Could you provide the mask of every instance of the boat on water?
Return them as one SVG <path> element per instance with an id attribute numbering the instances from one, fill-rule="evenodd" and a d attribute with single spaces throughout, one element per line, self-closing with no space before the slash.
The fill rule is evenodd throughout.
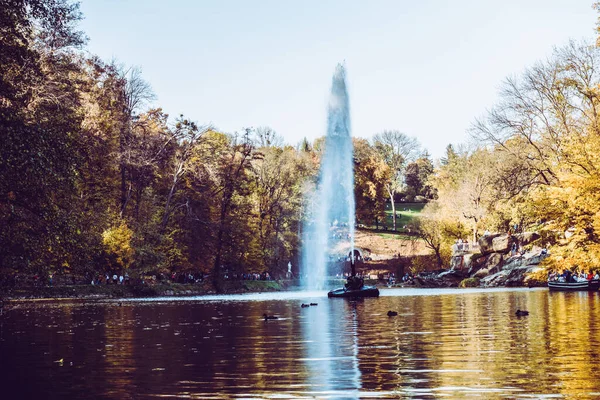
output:
<path id="1" fill-rule="evenodd" d="M 568 282 L 552 281 L 548 281 L 548 286 L 550 290 L 555 291 L 597 291 L 600 287 L 600 280 L 596 279 L 591 279 L 593 280 L 588 280 L 576 282 Z"/>
<path id="2" fill-rule="evenodd" d="M 359 289 L 355 289 L 339 288 L 328 292 L 328 298 L 343 297 L 347 298 L 368 297 L 379 297 L 379 291 L 376 287 L 372 286 L 363 286 Z"/>
<path id="3" fill-rule="evenodd" d="M 348 298 L 371 297 L 379 297 L 379 290 L 374 286 L 365 286 L 363 278 L 356 275 L 356 270 L 353 256 L 351 252 L 351 275 L 347 278 L 347 282 L 343 288 L 338 288 L 327 293 L 329 298 L 341 297 Z"/>

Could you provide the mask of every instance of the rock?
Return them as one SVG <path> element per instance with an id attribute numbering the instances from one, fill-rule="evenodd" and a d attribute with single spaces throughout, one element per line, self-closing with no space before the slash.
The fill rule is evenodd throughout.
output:
<path id="1" fill-rule="evenodd" d="M 564 232 L 564 237 L 567 239 L 571 238 L 574 234 L 575 233 L 575 229 L 576 228 L 572 227 L 568 229 Z"/>
<path id="2" fill-rule="evenodd" d="M 517 238 L 519 244 L 522 245 L 526 245 L 535 241 L 541 238 L 541 236 L 536 232 L 523 232 L 525 233 L 515 235 Z"/>
<path id="3" fill-rule="evenodd" d="M 515 257 L 511 257 L 507 258 L 506 262 L 500 269 L 509 271 L 520 267 L 524 265 L 524 257 L 520 256 L 513 256 Z"/>
<path id="4" fill-rule="evenodd" d="M 472 257 L 472 261 L 471 268 L 474 271 L 481 268 L 485 266 L 488 260 L 491 255 L 485 256 L 484 256 L 480 254 L 477 254 Z"/>
<path id="5" fill-rule="evenodd" d="M 541 237 L 537 232 L 525 232 L 520 234 L 514 235 L 496 233 L 480 237 L 478 241 L 481 250 L 481 254 L 485 255 L 493 253 L 507 253 L 511 250 L 512 243 L 516 242 L 519 245 L 526 245 L 535 241 Z"/>
<path id="6" fill-rule="evenodd" d="M 474 262 L 470 270 L 469 269 L 469 274 L 474 277 L 482 278 L 490 274 L 498 272 L 503 262 L 503 255 L 500 253 L 492 253 L 488 255 L 481 257 Z"/>
<path id="7" fill-rule="evenodd" d="M 508 253 L 512 246 L 512 244 L 517 242 L 517 238 L 515 236 L 506 234 L 502 234 L 492 240 L 492 246 L 494 252 L 504 253 Z"/>
<path id="8" fill-rule="evenodd" d="M 473 254 L 464 254 L 460 255 L 456 255 L 451 257 L 450 268 L 452 270 L 457 270 L 468 269 L 470 268 L 472 263 L 471 260 L 473 256 Z"/>
<path id="9" fill-rule="evenodd" d="M 481 279 L 484 278 L 492 273 L 489 268 L 481 268 L 483 269 L 479 269 L 479 270 L 472 274 L 472 278 L 473 277 Z"/>
<path id="10" fill-rule="evenodd" d="M 474 255 L 475 254 L 465 254 L 463 257 L 463 268 L 468 269 L 470 269 L 472 265 L 472 259 Z"/>
<path id="11" fill-rule="evenodd" d="M 484 287 L 494 287 L 501 286 L 504 284 L 505 280 L 508 275 L 508 271 L 506 271 L 502 270 L 494 274 L 489 275 L 485 277 L 480 280 L 480 285 Z"/>
<path id="12" fill-rule="evenodd" d="M 539 252 L 528 252 L 522 255 L 513 256 L 506 259 L 507 263 L 501 267 L 506 270 L 512 270 L 512 269 L 526 266 L 537 265 L 545 258 L 547 257 L 547 254 L 544 255 Z"/>
<path id="13" fill-rule="evenodd" d="M 481 279 L 481 285 L 485 287 L 493 287 L 502 286 L 511 287 L 526 286 L 525 281 L 526 274 L 534 271 L 540 268 L 536 265 L 527 265 L 513 268 L 514 269 L 504 269 L 494 274 L 488 276 Z"/>
<path id="14" fill-rule="evenodd" d="M 427 273 L 422 273 L 416 276 L 414 280 L 416 287 L 430 288 L 449 287 L 457 287 L 462 280 L 468 277 L 466 271 L 456 270 L 445 270 L 441 272 Z"/>
<path id="15" fill-rule="evenodd" d="M 494 252 L 493 247 L 493 240 L 498 237 L 502 235 L 503 234 L 498 233 L 494 233 L 494 234 L 485 235 L 480 237 L 478 241 L 479 247 L 480 245 L 480 250 L 482 255 L 486 255 Z"/>
<path id="16" fill-rule="evenodd" d="M 489 269 L 491 273 L 494 273 L 500 270 L 501 266 L 504 262 L 504 258 L 503 254 L 499 253 L 492 253 L 488 258 L 485 265 Z"/>
<path id="17" fill-rule="evenodd" d="M 533 286 L 525 279 L 527 274 L 538 271 L 541 269 L 538 265 L 547 255 L 541 254 L 541 250 L 526 253 L 522 255 L 505 257 L 497 252 L 487 256 L 485 267 L 478 271 L 471 276 L 481 278 L 481 286 L 488 287 L 504 286 L 508 287 L 521 286 Z M 536 240 L 534 234 L 524 240 Z"/>
<path id="18" fill-rule="evenodd" d="M 512 270 L 509 274 L 505 282 L 505 286 L 510 287 L 521 286 L 525 286 L 525 280 L 526 274 L 533 271 L 538 266 L 525 266 L 523 267 L 519 267 Z"/>
<path id="19" fill-rule="evenodd" d="M 468 277 L 468 275 L 465 271 L 453 270 L 447 270 L 439 273 L 438 273 L 436 278 L 438 279 L 457 280 L 461 280 L 467 277 Z"/>
<path id="20" fill-rule="evenodd" d="M 528 275 L 525 278 L 523 282 L 527 287 L 547 287 L 547 273 L 545 268 L 533 265 L 529 267 Z"/>
<path id="21" fill-rule="evenodd" d="M 453 269 L 459 269 L 463 268 L 463 257 L 462 255 L 458 255 L 456 256 L 452 256 L 450 262 L 450 268 Z"/>

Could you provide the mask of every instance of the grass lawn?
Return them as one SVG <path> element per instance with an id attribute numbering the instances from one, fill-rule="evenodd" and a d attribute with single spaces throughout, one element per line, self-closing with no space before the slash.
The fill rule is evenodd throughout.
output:
<path id="1" fill-rule="evenodd" d="M 381 237 L 385 239 L 408 240 L 412 240 L 415 238 L 413 237 L 405 234 L 399 233 L 376 233 L 376 235 Z"/>
<path id="2" fill-rule="evenodd" d="M 395 204 L 397 217 L 396 222 L 397 232 L 407 232 L 408 230 L 403 228 L 405 225 L 409 225 L 414 218 L 420 216 L 421 212 L 425 205 L 425 203 L 413 203 L 399 202 Z M 392 209 L 390 204 L 386 204 L 386 218 L 385 225 L 390 231 L 393 226 Z M 375 225 L 370 225 L 362 223 L 362 221 L 358 221 L 358 223 L 363 225 L 366 229 L 376 229 Z M 384 229 L 383 225 L 380 222 L 379 229 Z"/>

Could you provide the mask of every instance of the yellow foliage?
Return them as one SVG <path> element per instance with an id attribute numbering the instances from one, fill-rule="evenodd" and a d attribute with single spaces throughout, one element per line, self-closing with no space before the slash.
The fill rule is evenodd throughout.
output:
<path id="1" fill-rule="evenodd" d="M 123 268 L 128 268 L 131 264 L 133 260 L 134 252 L 131 242 L 133 236 L 133 232 L 124 221 L 120 225 L 107 229 L 102 233 L 103 243 L 107 252 L 108 253 L 114 255 L 117 263 Z"/>
<path id="2" fill-rule="evenodd" d="M 432 265 L 430 258 L 428 257 L 421 257 L 417 256 L 412 258 L 411 257 L 411 262 L 410 264 L 409 271 L 414 275 L 427 270 L 430 269 L 431 263 Z"/>
<path id="3" fill-rule="evenodd" d="M 531 272 L 527 273 L 524 279 L 524 283 L 531 287 L 538 286 L 544 286 L 548 279 L 548 273 L 547 269 L 543 268 L 538 268 Z"/>
<path id="4" fill-rule="evenodd" d="M 554 185 L 538 189 L 532 193 L 531 199 L 536 206 L 539 212 L 548 222 L 547 227 L 562 233 L 563 237 L 558 246 L 552 249 L 551 256 L 545 263 L 553 270 L 561 270 L 567 268 L 572 270 L 585 271 L 598 268 L 600 264 L 600 180 L 597 172 L 600 167 L 600 138 L 596 135 L 576 135 L 565 140 L 564 151 L 569 162 L 564 164 L 557 174 L 558 181 Z"/>
<path id="5" fill-rule="evenodd" d="M 479 287 L 480 285 L 480 279 L 475 277 L 471 278 L 467 278 L 461 281 L 459 285 L 460 288 L 466 288 Z"/>

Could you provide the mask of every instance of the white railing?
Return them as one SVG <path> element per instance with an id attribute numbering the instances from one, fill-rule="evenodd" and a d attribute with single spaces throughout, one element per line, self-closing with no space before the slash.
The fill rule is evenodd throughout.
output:
<path id="1" fill-rule="evenodd" d="M 478 243 L 457 243 L 452 246 L 453 253 L 476 253 L 480 251 L 480 247 Z"/>

